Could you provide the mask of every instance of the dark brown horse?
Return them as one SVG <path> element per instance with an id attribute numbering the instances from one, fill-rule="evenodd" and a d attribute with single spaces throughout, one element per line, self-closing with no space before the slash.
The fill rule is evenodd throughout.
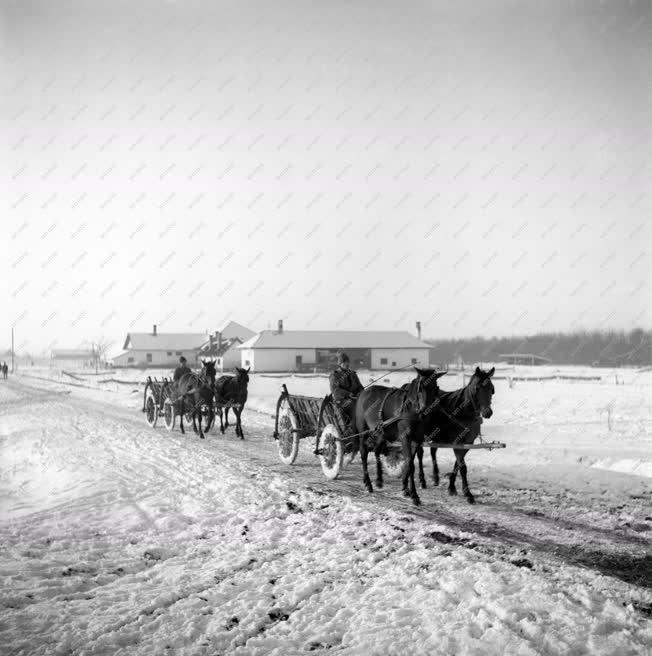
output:
<path id="1" fill-rule="evenodd" d="M 438 399 L 439 389 L 437 379 L 446 373 L 438 373 L 428 369 L 419 369 L 415 368 L 418 376 L 403 388 L 392 388 L 374 385 L 365 389 L 360 393 L 356 405 L 356 426 L 359 437 L 359 447 L 363 470 L 363 483 L 370 493 L 373 489 L 367 467 L 368 451 L 373 450 L 376 457 L 376 487 L 383 488 L 383 474 L 380 456 L 388 453 L 389 449 L 400 446 L 405 462 L 403 473 L 403 494 L 411 497 L 414 504 L 419 505 L 420 501 L 414 481 L 414 456 L 418 448 L 422 448 L 424 437 L 422 417 Z"/>
<path id="2" fill-rule="evenodd" d="M 180 414 L 180 427 L 182 434 L 185 434 L 183 422 L 184 414 L 191 414 L 194 432 L 199 434 L 200 438 L 204 439 L 204 433 L 202 427 L 202 420 L 206 411 L 206 425 L 210 428 L 213 418 L 213 392 L 215 384 L 216 371 L 214 360 L 204 360 L 201 372 L 184 374 L 177 383 L 176 391 L 177 391 Z"/>
<path id="3" fill-rule="evenodd" d="M 477 367 L 466 387 L 450 392 L 440 391 L 438 401 L 425 419 L 426 439 L 442 443 L 472 444 L 479 435 L 482 418 L 490 418 L 493 413 L 491 406 L 493 394 L 495 390 L 491 378 L 495 372 L 495 367 L 486 372 Z M 453 449 L 456 459 L 453 472 L 449 474 L 449 495 L 457 495 L 455 483 L 458 470 L 462 478 L 463 492 L 469 503 L 474 503 L 475 499 L 468 486 L 466 460 L 467 449 Z M 435 486 L 439 484 L 439 473 L 436 456 L 437 448 L 430 447 L 433 469 L 433 478 Z M 422 461 L 423 448 L 417 455 L 419 464 L 419 475 L 421 486 L 426 487 Z"/>
<path id="4" fill-rule="evenodd" d="M 229 426 L 228 419 L 228 412 L 231 407 L 236 417 L 236 435 L 244 439 L 241 423 L 241 415 L 248 397 L 249 368 L 245 369 L 237 366 L 235 376 L 221 376 L 215 383 L 215 395 L 217 410 L 220 420 L 220 429 L 223 434 Z M 223 406 L 225 410 L 225 424 L 222 420 L 222 410 Z"/>

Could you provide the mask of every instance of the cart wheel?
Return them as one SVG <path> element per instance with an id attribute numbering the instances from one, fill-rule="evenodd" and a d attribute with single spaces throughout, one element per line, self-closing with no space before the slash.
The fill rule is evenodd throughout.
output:
<path id="1" fill-rule="evenodd" d="M 398 449 L 389 449 L 388 453 L 380 455 L 383 468 L 387 475 L 396 478 L 402 478 L 406 462 L 403 452 Z"/>
<path id="2" fill-rule="evenodd" d="M 145 401 L 145 415 L 147 423 L 150 427 L 154 428 L 156 425 L 158 417 L 158 410 L 153 392 L 150 390 L 148 390 Z"/>
<path id="3" fill-rule="evenodd" d="M 164 400 L 163 409 L 163 415 L 165 426 L 168 431 L 173 431 L 175 424 L 175 405 L 173 401 L 168 397 Z"/>
<path id="4" fill-rule="evenodd" d="M 292 465 L 295 461 L 297 457 L 299 448 L 299 434 L 296 432 L 298 428 L 298 423 L 295 414 L 290 407 L 286 398 L 280 406 L 278 413 L 278 432 L 277 447 L 280 460 L 285 464 Z"/>
<path id="5" fill-rule="evenodd" d="M 343 447 L 340 439 L 340 434 L 336 426 L 332 424 L 328 424 L 323 430 L 320 437 L 319 443 L 322 453 L 320 456 L 321 465 L 324 475 L 329 479 L 336 479 L 340 472 L 343 461 Z"/>

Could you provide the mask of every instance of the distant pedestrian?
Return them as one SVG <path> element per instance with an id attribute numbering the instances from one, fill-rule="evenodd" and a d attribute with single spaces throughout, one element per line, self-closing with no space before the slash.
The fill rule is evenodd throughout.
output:
<path id="1" fill-rule="evenodd" d="M 2 369 L 2 374 L 3 380 L 6 380 L 8 376 L 8 366 L 6 362 L 3 362 L 1 369 Z"/>

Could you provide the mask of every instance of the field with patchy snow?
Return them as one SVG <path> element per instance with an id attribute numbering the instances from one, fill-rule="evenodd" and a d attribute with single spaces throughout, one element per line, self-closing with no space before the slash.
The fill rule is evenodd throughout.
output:
<path id="1" fill-rule="evenodd" d="M 601 375 L 601 381 L 546 380 L 535 382 L 515 378 L 555 374 L 553 367 L 498 371 L 493 417 L 482 425 L 485 438 L 507 442 L 506 451 L 471 453 L 467 460 L 475 507 L 432 486 L 421 493 L 423 507 L 416 509 L 401 497 L 396 480 L 371 496 L 362 490 L 359 462 L 352 462 L 338 481 L 327 481 L 306 447 L 293 468 L 277 462 L 270 418 L 281 381 L 297 393 L 320 395 L 326 391 L 326 378 L 253 376 L 243 424 L 246 441 L 211 433 L 205 440 L 147 427 L 141 412 L 143 372 L 126 371 L 46 382 L 50 372 L 33 370 L 0 385 L 0 639 L 6 654 L 298 654 L 307 652 L 353 654 L 645 654 L 652 643 L 652 555 L 652 373 L 571 368 L 556 370 L 562 375 Z M 439 381 L 444 390 L 461 386 L 462 375 L 451 375 Z M 452 454 L 440 454 L 442 472 L 452 464 Z M 98 382 L 116 376 L 133 384 Z M 393 374 L 390 383 L 402 383 L 407 374 Z"/>

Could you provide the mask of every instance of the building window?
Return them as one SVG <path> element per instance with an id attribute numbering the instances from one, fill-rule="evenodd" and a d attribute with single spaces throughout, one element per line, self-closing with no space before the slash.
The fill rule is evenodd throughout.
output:
<path id="1" fill-rule="evenodd" d="M 250 366 L 250 362 L 249 360 L 245 360 L 245 366 L 248 367 Z"/>
<path id="2" fill-rule="evenodd" d="M 392 363 L 392 367 L 395 367 L 396 366 L 396 362 L 394 360 Z"/>
<path id="3" fill-rule="evenodd" d="M 146 356 L 147 363 L 151 363 L 152 361 L 152 355 L 151 353 L 147 353 Z"/>
<path id="4" fill-rule="evenodd" d="M 418 361 L 417 358 L 412 358 L 411 361 L 412 365 L 417 364 Z"/>
<path id="5" fill-rule="evenodd" d="M 176 351 L 176 355 L 179 356 L 183 355 L 182 354 L 182 351 Z"/>
<path id="6" fill-rule="evenodd" d="M 134 362 L 134 358 L 132 357 L 128 357 L 127 363 L 130 364 Z"/>
<path id="7" fill-rule="evenodd" d="M 170 351 L 168 351 L 167 354 L 167 356 L 172 356 L 172 352 Z"/>
<path id="8" fill-rule="evenodd" d="M 386 358 L 381 358 L 380 360 L 380 364 L 383 365 L 387 365 L 388 361 L 388 359 Z"/>
<path id="9" fill-rule="evenodd" d="M 295 366 L 299 367 L 300 366 L 302 365 L 302 355 L 296 355 L 295 358 Z"/>

